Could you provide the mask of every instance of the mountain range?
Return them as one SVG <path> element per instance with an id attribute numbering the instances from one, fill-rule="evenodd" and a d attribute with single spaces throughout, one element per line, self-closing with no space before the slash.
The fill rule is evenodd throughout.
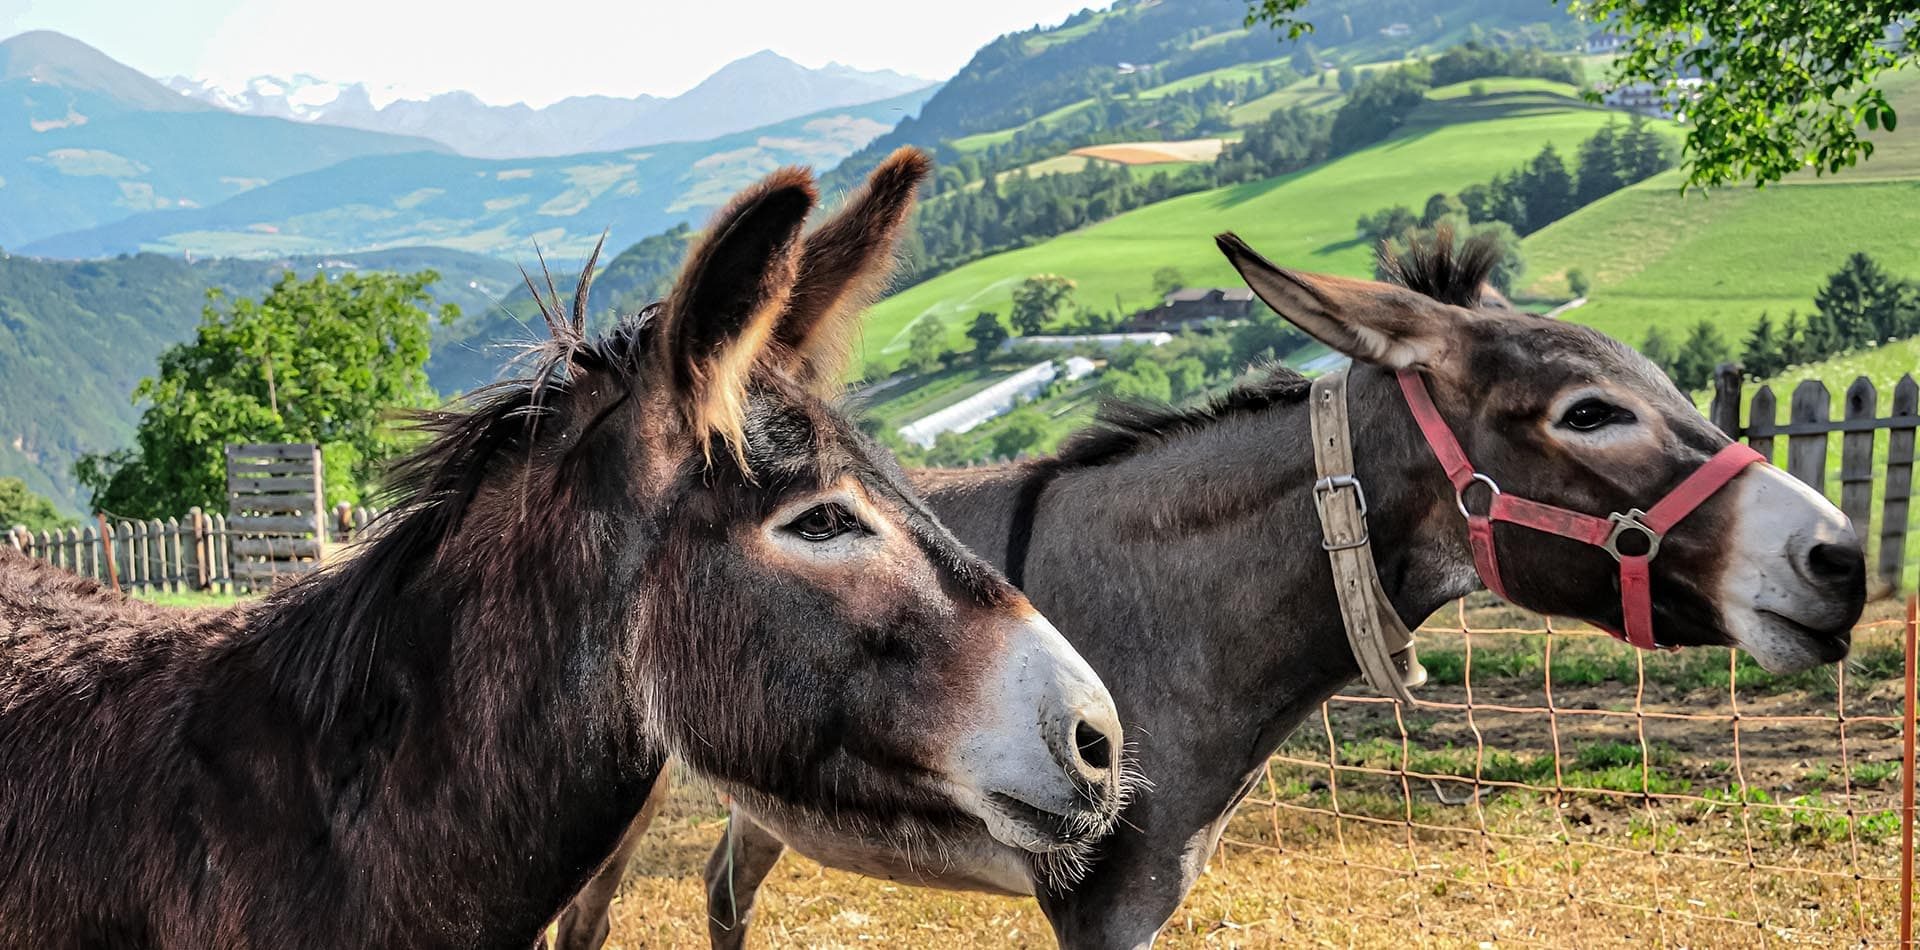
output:
<path id="1" fill-rule="evenodd" d="M 367 86 L 328 87 L 315 81 L 250 83 L 245 114 L 165 86 L 72 38 L 43 30 L 0 41 L 0 245 L 39 256 L 82 258 L 148 251 L 205 256 L 279 257 L 431 245 L 516 258 L 538 244 L 564 252 L 580 251 L 610 229 L 617 247 L 680 222 L 697 220 L 749 179 L 784 164 L 832 165 L 914 112 L 939 86 L 908 77 L 831 67 L 812 71 L 770 52 L 732 63 L 684 94 L 670 99 L 576 98 L 542 109 L 488 106 L 463 92 L 372 109 Z M 487 152 L 511 140 L 544 155 L 496 159 L 465 154 L 442 138 Z M 370 105 L 360 117 L 387 130 L 335 124 L 353 115 L 353 102 Z"/>
<path id="2" fill-rule="evenodd" d="M 492 158 L 544 157 L 709 139 L 831 109 L 894 98 L 935 85 L 929 80 L 885 70 L 865 71 L 835 63 L 813 70 L 767 49 L 728 64 L 680 96 L 666 97 L 643 95 L 627 98 L 601 95 L 570 97 L 537 109 L 524 104 L 492 105 L 463 90 L 420 99 L 387 97 L 363 83 L 334 83 L 301 73 L 290 77 L 259 76 L 233 89 L 183 76 L 166 80 L 167 87 L 191 99 L 234 112 L 432 139 L 465 156 Z"/>

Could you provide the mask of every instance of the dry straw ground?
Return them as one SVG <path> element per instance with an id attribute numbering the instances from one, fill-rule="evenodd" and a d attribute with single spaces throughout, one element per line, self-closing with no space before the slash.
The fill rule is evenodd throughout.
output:
<path id="1" fill-rule="evenodd" d="M 1850 669 L 1775 678 L 1716 649 L 1642 655 L 1592 634 L 1459 633 L 1465 619 L 1475 631 L 1510 630 L 1539 622 L 1511 611 L 1475 610 L 1422 633 L 1422 652 L 1434 676 L 1420 707 L 1403 711 L 1365 697 L 1336 701 L 1292 736 L 1230 826 L 1226 843 L 1163 936 L 1160 947 L 1467 946 L 1695 947 L 1892 945 L 1897 941 L 1902 630 L 1895 605 L 1881 605 L 1861 629 Z M 909 888 L 826 869 L 789 853 L 770 877 L 755 912 L 754 947 L 1050 947 L 1050 934 L 1032 901 Z M 614 913 L 612 947 L 698 947 L 706 943 L 701 869 L 726 820 L 711 792 L 685 782 L 633 865 Z"/>

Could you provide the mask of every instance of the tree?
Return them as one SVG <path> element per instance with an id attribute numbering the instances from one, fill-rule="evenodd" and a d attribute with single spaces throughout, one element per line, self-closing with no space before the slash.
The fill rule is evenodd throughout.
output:
<path id="1" fill-rule="evenodd" d="M 1590 283 L 1584 272 L 1578 269 L 1569 269 L 1566 275 L 1569 288 L 1575 298 L 1581 298 L 1586 296 L 1590 288 Z"/>
<path id="2" fill-rule="evenodd" d="M 1730 358 L 1729 348 L 1715 324 L 1703 318 L 1692 326 L 1685 341 L 1674 358 L 1670 376 L 1683 391 L 1699 390 L 1711 385 L 1716 367 Z"/>
<path id="3" fill-rule="evenodd" d="M 1171 266 L 1162 266 L 1154 271 L 1152 277 L 1152 288 L 1155 295 L 1162 298 L 1186 286 L 1184 276 L 1178 268 Z"/>
<path id="4" fill-rule="evenodd" d="M 1361 81 L 1335 115 L 1330 131 L 1330 146 L 1333 153 L 1343 154 L 1387 138 L 1413 110 L 1426 101 L 1426 95 L 1430 88 L 1430 73 L 1424 64 L 1417 63 L 1374 72 Z"/>
<path id="5" fill-rule="evenodd" d="M 946 347 L 946 330 L 939 320 L 931 315 L 926 315 L 915 322 L 909 332 L 909 348 L 906 366 L 915 373 L 924 375 L 939 370 Z"/>
<path id="6" fill-rule="evenodd" d="M 1647 83 L 1677 91 L 1677 77 L 1701 77 L 1684 104 L 1688 128 L 1685 148 L 1690 186 L 1704 187 L 1746 180 L 1764 184 L 1809 167 L 1821 173 L 1836 172 L 1872 155 L 1872 143 L 1861 133 L 1894 128 L 1898 118 L 1885 93 L 1887 71 L 1920 62 L 1920 43 L 1887 40 L 1915 17 L 1915 0 L 1854 0 L 1844 3 L 1780 3 L 1775 0 L 1581 0 L 1580 15 L 1629 38 L 1607 81 L 1611 84 Z M 1298 15 L 1308 0 L 1248 0 L 1248 25 L 1265 22 L 1292 39 L 1313 28 Z"/>
<path id="7" fill-rule="evenodd" d="M 1630 119 L 1628 127 L 1618 136 L 1616 166 L 1622 186 L 1641 181 L 1673 166 L 1675 159 L 1669 142 L 1652 127 L 1645 116 L 1637 114 Z"/>
<path id="8" fill-rule="evenodd" d="M 1011 321 L 1014 331 L 1024 336 L 1041 333 L 1071 299 L 1077 285 L 1072 280 L 1056 275 L 1036 275 L 1026 279 L 1014 291 Z"/>
<path id="9" fill-rule="evenodd" d="M 1825 324 L 1823 336 L 1828 337 L 1828 353 L 1851 347 L 1874 345 L 1886 339 L 1913 332 L 1912 289 L 1906 282 L 1892 277 L 1869 255 L 1855 251 L 1815 295 L 1817 318 Z"/>
<path id="10" fill-rule="evenodd" d="M 1374 243 L 1399 237 L 1421 225 L 1421 219 L 1406 205 L 1396 205 L 1361 217 L 1356 222 L 1356 229 L 1360 237 L 1370 243 Z"/>
<path id="11" fill-rule="evenodd" d="M 1676 354 L 1675 348 L 1661 327 L 1655 326 L 1650 328 L 1640 347 L 1641 354 L 1671 377 Z"/>
<path id="12" fill-rule="evenodd" d="M 1554 146 L 1547 144 L 1521 173 L 1515 183 L 1526 210 L 1525 233 L 1533 233 L 1577 209 L 1573 180 Z"/>
<path id="13" fill-rule="evenodd" d="M 314 442 L 322 445 L 328 501 L 358 501 L 372 489 L 385 462 L 404 451 L 411 439 L 385 422 L 392 410 L 430 407 L 437 399 L 426 377 L 432 299 L 426 290 L 439 276 L 427 270 L 413 275 L 352 273 L 333 279 L 321 273 L 303 281 L 290 271 L 260 300 L 231 300 L 212 290 L 194 339 L 168 348 L 159 357 L 158 373 L 139 382 L 133 398 L 148 404 L 138 425 L 133 449 L 82 457 L 74 468 L 79 481 L 92 491 L 95 509 L 143 519 L 181 514 L 192 506 L 223 509 L 226 484 L 223 445 L 228 442 Z M 458 309 L 448 305 L 439 312 L 442 323 L 455 319 Z"/>
<path id="14" fill-rule="evenodd" d="M 1010 337 L 1006 328 L 995 313 L 988 311 L 982 311 L 977 314 L 973 324 L 968 328 L 966 336 L 974 342 L 974 354 L 978 362 L 984 364 L 1001 344 Z"/>
<path id="15" fill-rule="evenodd" d="M 1183 401 L 1205 391 L 1208 373 L 1206 364 L 1199 358 L 1192 356 L 1186 356 L 1175 360 L 1165 368 L 1169 380 L 1171 401 Z"/>
<path id="16" fill-rule="evenodd" d="M 1780 345 L 1782 361 L 1787 366 L 1800 365 L 1815 360 L 1818 356 L 1813 349 L 1807 333 L 1807 328 L 1797 311 L 1790 310 L 1780 335 Z"/>
<path id="17" fill-rule="evenodd" d="M 1786 367 L 1778 335 L 1769 314 L 1763 311 L 1747 337 L 1741 357 L 1741 361 L 1747 372 L 1757 377 L 1764 378 L 1776 375 Z"/>
<path id="18" fill-rule="evenodd" d="M 1302 41 L 1296 48 L 1289 60 L 1289 65 L 1299 76 L 1304 77 L 1319 72 L 1320 53 L 1311 41 Z"/>
<path id="19" fill-rule="evenodd" d="M 1339 89 L 1346 94 L 1352 92 L 1358 83 L 1358 73 L 1352 65 L 1342 65 L 1337 73 L 1337 84 Z"/>
<path id="20" fill-rule="evenodd" d="M 1614 123 L 1610 122 L 1581 143 L 1576 158 L 1576 178 L 1575 201 L 1582 206 L 1592 203 L 1623 186 L 1625 182 L 1621 172 L 1619 149 Z"/>
<path id="21" fill-rule="evenodd" d="M 1171 382 L 1165 370 L 1151 360 L 1139 360 L 1129 369 L 1108 370 L 1103 381 L 1106 389 L 1111 398 L 1156 403 L 1168 403 L 1172 401 Z"/>
<path id="22" fill-rule="evenodd" d="M 1467 214 L 1465 205 L 1457 198 L 1441 193 L 1436 193 L 1428 199 L 1419 221 L 1420 227 L 1431 228 L 1450 217 L 1466 218 Z"/>
<path id="23" fill-rule="evenodd" d="M 1051 429 L 1047 416 L 1037 408 L 1029 404 L 1016 409 L 995 424 L 990 442 L 993 455 L 1000 458 L 1010 458 L 1042 451 Z"/>
<path id="24" fill-rule="evenodd" d="M 0 478 L 0 536 L 15 526 L 23 526 L 36 532 L 54 530 L 72 525 L 72 520 L 63 516 L 50 500 L 31 491 L 23 479 L 15 477 Z"/>

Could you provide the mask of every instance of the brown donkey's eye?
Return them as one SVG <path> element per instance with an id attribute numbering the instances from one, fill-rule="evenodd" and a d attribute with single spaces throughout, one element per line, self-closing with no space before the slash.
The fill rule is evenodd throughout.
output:
<path id="1" fill-rule="evenodd" d="M 841 505 L 831 503 L 813 506 L 787 525 L 785 529 L 810 542 L 825 542 L 860 526 L 857 520 Z"/>
<path id="2" fill-rule="evenodd" d="M 1582 400 L 1568 409 L 1558 424 L 1577 431 L 1592 431 L 1608 425 L 1630 423 L 1636 420 L 1632 412 L 1596 398 Z"/>

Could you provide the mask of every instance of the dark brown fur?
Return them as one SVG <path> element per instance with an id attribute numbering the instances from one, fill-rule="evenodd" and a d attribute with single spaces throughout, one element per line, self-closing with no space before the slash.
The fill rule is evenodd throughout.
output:
<path id="1" fill-rule="evenodd" d="M 841 355 L 765 348 L 786 305 L 812 189 L 803 173 L 780 172 L 724 210 L 666 305 L 585 339 L 581 287 L 569 315 L 553 290 L 543 306 L 554 334 L 530 376 L 481 389 L 459 406 L 419 417 L 430 441 L 396 471 L 395 508 L 356 553 L 259 602 L 215 612 L 170 612 L 138 604 L 10 552 L 0 552 L 0 946 L 69 948 L 526 947 L 612 851 L 672 751 L 722 785 L 819 819 L 884 828 L 967 821 L 937 782 L 929 782 L 977 700 L 980 671 L 1031 613 L 1024 599 L 934 522 L 888 457 L 794 377 L 799 364 Z M 772 515 L 844 485 L 857 486 L 863 517 L 884 520 L 902 541 L 849 577 L 814 564 L 801 571 L 769 550 Z"/>

